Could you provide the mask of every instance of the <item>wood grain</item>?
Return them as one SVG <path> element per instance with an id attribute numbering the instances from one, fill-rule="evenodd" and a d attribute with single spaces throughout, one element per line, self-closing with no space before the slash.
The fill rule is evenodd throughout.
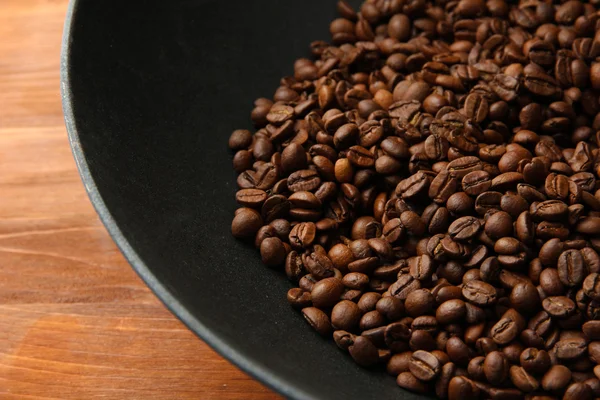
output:
<path id="1" fill-rule="evenodd" d="M 63 21 L 68 2 L 64 0 L 2 0 L 0 16 L 0 169 L 0 326 L 0 399 L 88 399 L 92 398 L 125 399 L 276 399 L 280 398 L 221 358 L 189 331 L 160 303 L 126 263 L 97 217 L 85 193 L 72 158 L 63 122 L 59 85 L 59 60 Z"/>

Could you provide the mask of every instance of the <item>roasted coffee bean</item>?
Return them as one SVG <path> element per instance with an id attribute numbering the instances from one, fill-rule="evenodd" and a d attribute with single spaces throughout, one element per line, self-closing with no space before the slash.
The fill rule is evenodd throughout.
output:
<path id="1" fill-rule="evenodd" d="M 450 358 L 452 362 L 462 366 L 467 366 L 470 359 L 470 353 L 469 348 L 458 336 L 454 336 L 449 338 L 446 345 L 446 352 Z"/>
<path id="2" fill-rule="evenodd" d="M 486 355 L 484 362 L 483 369 L 485 376 L 488 382 L 494 385 L 499 385 L 503 382 L 508 378 L 510 365 L 505 355 L 498 351 L 494 351 Z"/>
<path id="3" fill-rule="evenodd" d="M 513 384 L 519 389 L 524 392 L 528 393 L 536 391 L 539 387 L 539 383 L 537 379 L 526 371 L 523 367 L 515 366 L 514 365 L 510 367 L 510 378 Z"/>
<path id="4" fill-rule="evenodd" d="M 468 194 L 472 196 L 477 196 L 489 190 L 492 184 L 492 180 L 488 172 L 482 171 L 474 171 L 469 173 L 462 178 L 462 187 L 464 191 Z"/>
<path id="5" fill-rule="evenodd" d="M 470 302 L 477 305 L 482 307 L 487 306 L 493 305 L 497 300 L 497 292 L 495 288 L 491 285 L 485 282 L 481 281 L 473 280 L 463 285 L 462 291 L 462 295 Z"/>
<path id="6" fill-rule="evenodd" d="M 558 318 L 564 318 L 568 317 L 574 313 L 576 308 L 575 304 L 572 300 L 565 296 L 550 296 L 542 301 L 542 305 L 544 309 L 547 313 L 553 317 Z"/>
<path id="7" fill-rule="evenodd" d="M 550 368 L 551 364 L 551 360 L 549 355 L 546 350 L 542 350 L 535 348 L 527 348 L 521 353 L 520 358 L 520 363 L 523 368 L 529 373 L 535 375 L 543 374 Z"/>
<path id="8" fill-rule="evenodd" d="M 418 393 L 427 393 L 428 389 L 427 385 L 418 379 L 410 372 L 401 372 L 397 377 L 396 381 L 398 385 L 402 388 Z"/>
<path id="9" fill-rule="evenodd" d="M 584 354 L 587 350 L 587 344 L 585 340 L 581 338 L 575 338 L 571 339 L 566 339 L 558 341 L 554 347 L 554 351 L 557 357 L 561 360 L 572 360 L 577 358 Z"/>
<path id="10" fill-rule="evenodd" d="M 319 309 L 314 307 L 308 307 L 301 310 L 305 319 L 320 335 L 325 336 L 329 335 L 332 331 L 331 324 L 329 319 L 325 313 Z"/>
<path id="11" fill-rule="evenodd" d="M 559 278 L 564 285 L 570 287 L 581 285 L 587 274 L 586 268 L 581 253 L 577 250 L 565 250 L 559 257 L 557 266 Z"/>
<path id="12" fill-rule="evenodd" d="M 568 384 L 571 379 L 571 371 L 566 367 L 562 365 L 554 365 L 545 373 L 541 381 L 541 385 L 543 389 L 552 392 L 558 392 L 565 388 Z"/>
<path id="13" fill-rule="evenodd" d="M 312 302 L 315 307 L 322 308 L 327 308 L 332 306 L 338 302 L 344 288 L 343 282 L 339 279 L 333 277 L 331 278 L 326 278 L 319 281 L 314 285 L 311 291 Z"/>
<path id="14" fill-rule="evenodd" d="M 534 285 L 528 282 L 520 282 L 513 287 L 509 297 L 510 305 L 522 314 L 532 314 L 539 310 L 541 302 L 538 291 Z"/>
<path id="15" fill-rule="evenodd" d="M 370 366 L 375 364 L 379 362 L 379 355 L 377 349 L 370 340 L 361 336 L 359 336 L 354 339 L 354 343 L 348 348 L 350 354 L 356 363 L 362 366 Z"/>
<path id="16" fill-rule="evenodd" d="M 491 215 L 485 222 L 484 231 L 490 238 L 495 239 L 499 239 L 505 237 L 512 236 L 513 230 L 513 221 L 509 214 L 503 211 L 498 211 Z"/>
<path id="17" fill-rule="evenodd" d="M 430 381 L 436 378 L 439 373 L 440 373 L 441 367 L 439 360 L 432 354 L 425 351 L 419 350 L 412 353 L 412 356 L 409 362 L 409 367 L 410 371 L 414 376 L 422 381 Z"/>
<path id="18" fill-rule="evenodd" d="M 491 328 L 491 337 L 497 344 L 502 345 L 507 344 L 517 337 L 525 327 L 526 322 L 522 315 L 512 308 L 505 312 L 501 319 Z"/>
<path id="19" fill-rule="evenodd" d="M 476 236 L 481 228 L 481 224 L 477 218 L 473 217 L 461 217 L 452 223 L 448 228 L 448 232 L 453 239 L 460 241 L 467 241 L 471 239 Z"/>
<path id="20" fill-rule="evenodd" d="M 472 381 L 465 377 L 461 376 L 454 376 L 450 381 L 448 385 L 448 400 L 458 400 L 468 398 L 479 398 L 480 389 Z"/>
<path id="21" fill-rule="evenodd" d="M 347 300 L 343 300 L 335 305 L 332 310 L 331 315 L 331 321 L 332 325 L 335 329 L 339 329 L 343 330 L 352 331 L 357 327 L 361 317 L 361 312 L 356 303 Z"/>

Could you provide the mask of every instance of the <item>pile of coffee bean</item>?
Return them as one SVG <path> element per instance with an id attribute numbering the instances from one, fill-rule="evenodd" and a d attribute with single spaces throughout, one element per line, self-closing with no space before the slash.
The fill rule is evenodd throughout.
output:
<path id="1" fill-rule="evenodd" d="M 402 388 L 450 399 L 591 399 L 600 397 L 600 206 L 600 24 L 599 1 L 517 0 L 366 0 L 358 11 L 342 0 L 337 5 L 341 17 L 330 24 L 331 42 L 318 41 L 311 44 L 312 59 L 297 59 L 293 76 L 283 78 L 272 99 L 259 98 L 250 115 L 257 131 L 235 130 L 229 140 L 239 189 L 236 196 L 239 206 L 231 226 L 233 236 L 254 242 L 266 266 L 283 270 L 295 285 L 286 296 L 318 333 L 332 339 L 361 366 L 383 365 Z"/>

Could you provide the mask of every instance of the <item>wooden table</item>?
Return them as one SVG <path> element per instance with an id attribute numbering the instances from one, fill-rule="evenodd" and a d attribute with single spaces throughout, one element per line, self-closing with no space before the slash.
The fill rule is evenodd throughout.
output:
<path id="1" fill-rule="evenodd" d="M 87 399 L 99 397 L 113 399 L 276 399 L 280 398 L 250 378 L 216 354 L 169 313 L 127 264 L 96 215 L 85 193 L 72 158 L 63 121 L 59 87 L 59 63 L 60 45 L 67 0 L 0 0 L 0 399 Z"/>

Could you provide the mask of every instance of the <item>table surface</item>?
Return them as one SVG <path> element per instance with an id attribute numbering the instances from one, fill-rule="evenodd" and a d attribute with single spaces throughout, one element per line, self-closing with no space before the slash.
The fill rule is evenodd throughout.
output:
<path id="1" fill-rule="evenodd" d="M 92 398 L 161 399 L 187 398 L 268 400 L 280 398 L 224 360 L 188 330 L 165 308 L 127 264 L 96 215 L 85 192 L 72 158 L 62 117 L 59 79 L 60 45 L 67 0 L 1 0 L 0 5 L 0 165 L 0 337 L 0 399 L 88 399 Z"/>

